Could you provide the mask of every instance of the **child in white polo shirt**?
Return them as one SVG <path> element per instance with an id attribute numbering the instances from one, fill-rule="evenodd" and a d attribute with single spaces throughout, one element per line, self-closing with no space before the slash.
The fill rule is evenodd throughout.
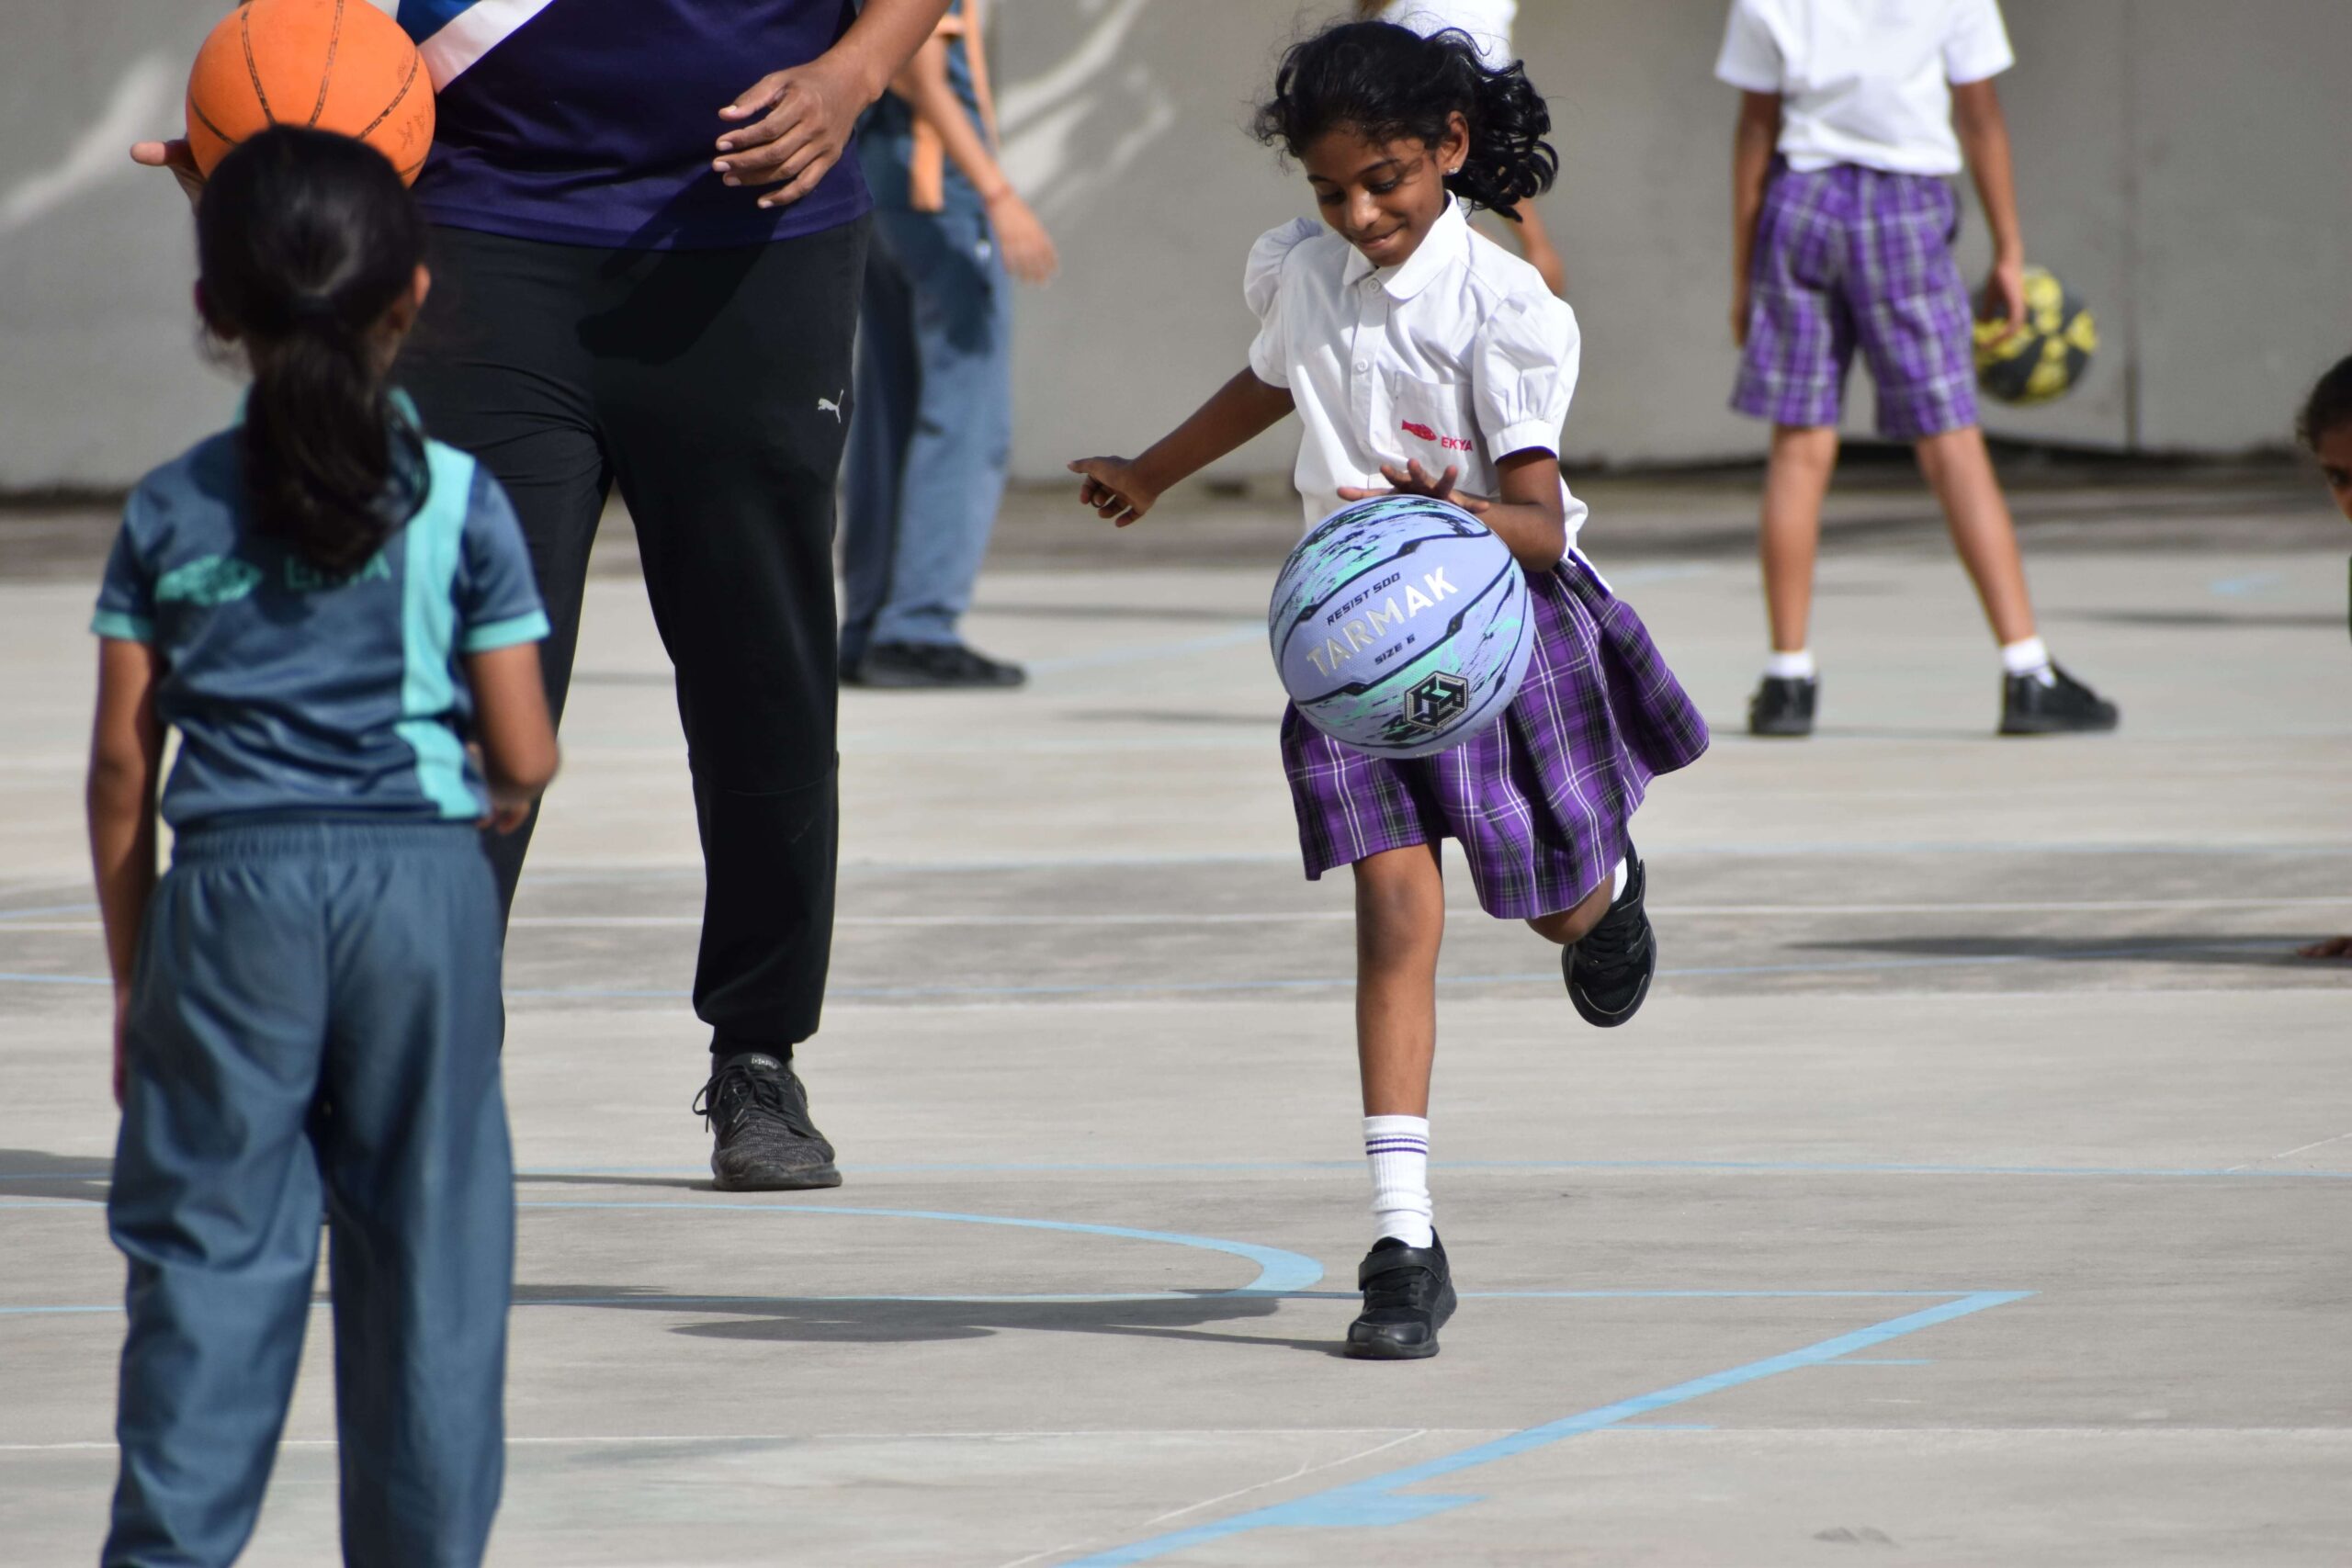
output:
<path id="1" fill-rule="evenodd" d="M 1637 616 L 1573 548 L 1587 511 L 1563 483 L 1556 453 L 1579 367 L 1576 317 L 1528 264 L 1472 235 L 1464 210 L 1521 203 L 1548 187 L 1555 169 L 1547 108 L 1517 66 L 1490 70 L 1464 38 L 1368 21 L 1335 27 L 1291 51 L 1258 120 L 1260 134 L 1298 161 L 1322 215 L 1275 228 L 1252 247 L 1243 287 L 1261 325 L 1246 367 L 1182 424 L 1138 457 L 1079 460 L 1082 502 L 1124 525 L 1144 515 L 1165 490 L 1295 412 L 1303 428 L 1295 475 L 1309 528 L 1346 502 L 1394 491 L 1453 499 L 1481 516 L 1523 568 L 1536 649 L 1518 696 L 1503 716 L 1453 750 L 1412 761 L 1376 758 L 1329 739 L 1290 710 L 1280 737 L 1309 878 L 1347 865 L 1355 878 L 1358 942 L 1357 1044 L 1378 1238 L 1357 1271 L 1364 1309 L 1348 1332 L 1348 1353 L 1375 1359 L 1431 1356 L 1456 1296 L 1433 1223 L 1427 1175 L 1429 1089 L 1436 1040 L 1435 968 L 1445 913 L 1438 843 L 1455 839 L 1484 908 L 1561 945 L 1568 998 L 1587 1022 L 1609 1028 L 1629 1021 L 1647 993 L 1657 957 L 1628 826 L 1652 779 L 1696 760 L 1708 732 Z"/>
<path id="2" fill-rule="evenodd" d="M 1763 504 L 1762 553 L 1772 652 L 1750 710 L 1752 734 L 1805 736 L 1814 727 L 1819 682 L 1807 635 L 1822 507 L 1837 460 L 1844 380 L 1859 347 L 1877 389 L 1879 434 L 1913 444 L 2002 649 L 2004 735 L 2113 729 L 2119 711 L 2053 664 L 2037 631 L 2012 521 L 1977 421 L 1970 299 L 1951 251 L 1960 216 L 1951 177 L 1972 167 L 1996 247 L 1984 297 L 1988 313 L 2024 323 L 2024 252 L 2014 196 L 2009 140 L 1992 78 L 2015 62 L 1996 0 L 1735 0 L 1716 74 L 1745 94 L 1734 152 L 1735 274 L 1732 333 L 1745 352 L 1733 407 L 1775 425 Z"/>

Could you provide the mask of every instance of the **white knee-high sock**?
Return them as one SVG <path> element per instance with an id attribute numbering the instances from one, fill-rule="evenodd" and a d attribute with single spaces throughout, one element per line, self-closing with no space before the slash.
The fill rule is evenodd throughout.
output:
<path id="1" fill-rule="evenodd" d="M 1401 1115 L 1381 1115 L 1364 1117 L 1364 1143 L 1374 1184 L 1373 1211 L 1379 1237 L 1395 1237 L 1415 1247 L 1428 1247 L 1433 1240 L 1432 1204 L 1427 1179 L 1429 1121 L 1425 1118 Z"/>

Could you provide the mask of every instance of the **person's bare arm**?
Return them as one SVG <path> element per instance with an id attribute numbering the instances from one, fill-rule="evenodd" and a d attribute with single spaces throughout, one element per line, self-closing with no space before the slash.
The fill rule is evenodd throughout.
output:
<path id="1" fill-rule="evenodd" d="M 503 833 L 519 828 L 559 769 L 560 754 L 548 706 L 537 643 L 527 642 L 465 657 L 466 672 L 475 708 L 475 738 L 492 799 L 492 826 Z"/>
<path id="2" fill-rule="evenodd" d="M 1390 493 L 1417 494 L 1447 501 L 1477 515 L 1510 549 L 1515 559 L 1528 571 L 1546 571 L 1559 564 L 1567 546 L 1559 461 L 1555 454 L 1544 448 L 1528 448 L 1509 455 L 1496 464 L 1499 495 L 1491 499 L 1455 492 L 1459 470 L 1451 465 L 1434 478 L 1415 458 L 1401 468 L 1385 464 L 1380 471 L 1393 488 L 1389 492 L 1345 487 L 1337 491 L 1342 501 L 1355 502 Z"/>
<path id="3" fill-rule="evenodd" d="M 1986 316 L 2006 316 L 2013 332 L 2024 329 L 2027 313 L 2024 288 L 2025 250 L 2016 196 L 2012 146 L 1995 82 L 1988 79 L 1952 87 L 1954 125 L 1975 185 L 1995 245 L 1995 259 L 1984 295 Z"/>
<path id="4" fill-rule="evenodd" d="M 1057 255 L 1046 230 L 1007 179 L 983 135 L 953 88 L 948 71 L 948 39 L 934 35 L 892 82 L 890 90 L 939 134 L 943 150 L 980 195 L 1009 271 L 1026 283 L 1042 284 L 1057 269 Z"/>
<path id="5" fill-rule="evenodd" d="M 758 197 L 762 208 L 786 206 L 810 193 L 846 152 L 858 118 L 876 101 L 936 28 L 951 0 L 865 0 L 854 22 L 832 48 L 808 63 L 769 73 L 718 112 L 721 118 L 735 123 L 718 139 L 714 166 L 728 185 L 753 187 L 775 186 Z"/>
<path id="6" fill-rule="evenodd" d="M 1565 296 L 1566 285 L 1564 261 L 1543 220 L 1533 199 L 1520 202 L 1512 210 L 1519 221 L 1510 225 L 1516 236 L 1522 257 L 1538 270 L 1550 292 L 1556 296 Z"/>
<path id="7" fill-rule="evenodd" d="M 1752 268 L 1757 231 L 1781 128 L 1782 100 L 1778 94 L 1746 92 L 1743 96 L 1734 138 L 1732 186 L 1734 283 L 1731 324 L 1736 345 L 1745 348 L 1752 300 Z"/>
<path id="8" fill-rule="evenodd" d="M 98 692 L 85 795 L 89 842 L 114 990 L 116 1019 L 112 1069 L 115 1099 L 120 1104 L 125 1086 L 122 1026 L 132 981 L 140 935 L 156 882 L 156 802 L 164 734 L 153 703 L 160 661 L 153 648 L 142 643 L 108 637 L 100 640 Z"/>
<path id="9" fill-rule="evenodd" d="M 1123 528 L 1145 515 L 1166 490 L 1266 431 L 1294 410 L 1291 390 L 1269 385 L 1245 367 L 1182 423 L 1136 459 L 1100 456 L 1069 463 L 1069 470 L 1084 476 L 1080 501 Z"/>

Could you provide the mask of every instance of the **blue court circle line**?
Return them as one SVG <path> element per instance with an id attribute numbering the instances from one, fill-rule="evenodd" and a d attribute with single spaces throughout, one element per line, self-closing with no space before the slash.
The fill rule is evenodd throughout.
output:
<path id="1" fill-rule="evenodd" d="M 1282 1297 L 1305 1293 L 1323 1280 L 1325 1269 L 1317 1260 L 1286 1249 L 1221 1238 L 1105 1224 L 945 1212 L 798 1204 L 644 1202 L 578 1201 L 526 1201 L 516 1203 L 519 1210 L 810 1214 L 954 1223 L 1046 1231 L 1172 1246 L 1234 1256 L 1257 1264 L 1260 1273 L 1247 1285 L 1225 1289 L 1134 1292 L 1019 1294 L 636 1297 L 618 1295 L 531 1300 L 517 1304 L 531 1306 L 594 1306 L 628 1303 L 679 1307 L 833 1303 L 922 1303 L 948 1304 L 1113 1303 Z M 0 1317 L 120 1312 L 119 1305 L 0 1306 Z M 62 1209 L 83 1209 L 83 1205 L 58 1205 Z"/>
<path id="2" fill-rule="evenodd" d="M 517 1202 L 518 1210 L 732 1213 L 772 1213 L 932 1221 L 1039 1230 L 1174 1246 L 1238 1257 L 1257 1264 L 1261 1272 L 1247 1285 L 1223 1290 L 1063 1294 L 958 1295 L 881 1295 L 693 1298 L 707 1303 L 806 1302 L 823 1301 L 998 1304 L 1026 1303 L 1121 1303 L 1274 1296 L 1306 1291 L 1320 1281 L 1325 1270 L 1317 1261 L 1290 1250 L 1227 1239 L 1104 1224 L 944 1212 L 799 1204 L 647 1202 L 535 1200 Z M 582 1298 L 577 1301 L 536 1301 L 533 1305 L 600 1304 L 617 1298 Z"/>

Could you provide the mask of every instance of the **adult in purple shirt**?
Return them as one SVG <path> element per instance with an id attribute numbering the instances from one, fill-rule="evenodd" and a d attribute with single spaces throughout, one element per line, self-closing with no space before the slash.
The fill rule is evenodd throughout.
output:
<path id="1" fill-rule="evenodd" d="M 857 120 L 934 30 L 948 0 L 400 0 L 398 18 L 416 39 L 436 88 L 436 141 L 415 190 L 434 226 L 432 300 L 397 372 L 433 434 L 475 456 L 503 487 L 520 517 L 553 631 L 541 650 L 552 708 L 560 716 L 571 676 L 590 547 L 609 492 L 617 485 L 635 522 L 651 607 L 676 676 L 706 866 L 707 897 L 694 1005 L 711 1031 L 709 1077 L 696 1108 L 710 1118 L 718 1185 L 740 1190 L 838 1185 L 833 1148 L 813 1126 L 791 1052 L 817 1031 L 830 956 L 835 881 L 837 678 L 831 539 L 871 203 L 850 146 Z M 492 848 L 510 904 L 529 828 Z M 182 143 L 141 143 L 132 156 L 192 177 Z"/>

